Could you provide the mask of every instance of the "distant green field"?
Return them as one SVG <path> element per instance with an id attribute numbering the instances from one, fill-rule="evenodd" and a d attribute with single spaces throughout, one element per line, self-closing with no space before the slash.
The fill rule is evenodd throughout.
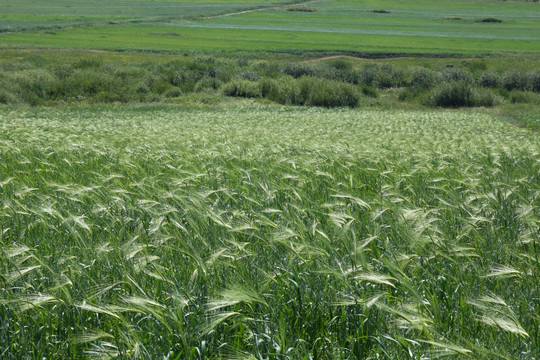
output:
<path id="1" fill-rule="evenodd" d="M 86 11 L 84 7 L 78 8 L 86 22 L 94 16 L 98 23 L 110 16 L 110 21 L 140 18 L 138 22 L 118 25 L 109 24 L 56 31 L 0 34 L 0 44 L 7 46 L 37 46 L 67 48 L 88 48 L 113 50 L 222 51 L 255 50 L 320 50 L 372 52 L 460 54 L 537 53 L 540 39 L 540 3 L 518 1 L 429 1 L 425 0 L 377 2 L 373 1 L 321 0 L 302 5 L 273 7 L 263 2 L 224 3 L 208 2 L 194 4 L 183 2 L 139 2 L 132 8 L 119 6 Z M 13 10 L 0 16 L 0 26 L 25 27 L 24 20 L 45 24 L 63 20 L 78 21 L 74 14 L 65 7 L 58 11 L 60 18 L 49 6 L 43 10 L 44 15 L 33 17 L 42 10 L 35 6 L 22 11 L 21 6 L 12 4 Z M 270 6 L 266 10 L 234 15 L 203 18 L 209 14 L 233 12 L 241 8 L 264 6 Z M 480 22 L 487 18 L 497 19 L 503 22 Z M 299 11 L 302 7 L 309 11 Z"/>
<path id="2" fill-rule="evenodd" d="M 118 1 L 96 0 L 83 1 L 79 0 L 63 0 L 48 2 L 37 0 L 4 0 L 0 6 L 0 31 L 17 31 L 44 28 L 101 24 L 111 21 L 115 22 L 128 21 L 143 21 L 176 18 L 186 18 L 203 16 L 271 6 L 278 4 L 295 2 L 283 0 L 240 0 L 234 1 L 212 0 L 200 0 L 196 1 L 184 0 L 122 0 Z"/>

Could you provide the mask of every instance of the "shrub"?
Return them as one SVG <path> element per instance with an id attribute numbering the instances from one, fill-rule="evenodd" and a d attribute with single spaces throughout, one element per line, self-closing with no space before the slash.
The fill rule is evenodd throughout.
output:
<path id="1" fill-rule="evenodd" d="M 499 97 L 497 97 L 493 91 L 488 89 L 482 88 L 473 88 L 473 102 L 471 106 L 492 107 L 496 105 L 501 102 Z"/>
<path id="2" fill-rule="evenodd" d="M 324 62 L 325 63 L 319 63 L 313 66 L 313 71 L 311 76 L 325 79 L 339 81 L 343 81 L 347 76 L 348 70 L 344 69 L 339 69 L 333 66 L 332 64 Z"/>
<path id="3" fill-rule="evenodd" d="M 157 76 L 151 76 L 146 79 L 146 83 L 148 86 L 151 92 L 158 94 L 162 94 L 166 92 L 167 90 L 171 88 L 171 84 L 164 79 L 161 78 Z"/>
<path id="4" fill-rule="evenodd" d="M 425 93 L 425 92 L 424 88 L 418 87 L 408 87 L 399 93 L 399 97 L 398 97 L 400 101 L 410 101 L 417 98 L 421 95 Z"/>
<path id="5" fill-rule="evenodd" d="M 374 79 L 373 82 L 374 85 L 379 88 L 385 88 L 398 87 L 402 85 L 403 81 L 403 72 L 395 68 L 390 64 L 384 64 L 379 67 Z"/>
<path id="6" fill-rule="evenodd" d="M 203 78 L 197 82 L 194 87 L 194 92 L 202 92 L 211 89 L 216 90 L 222 87 L 223 82 L 216 78 Z"/>
<path id="7" fill-rule="evenodd" d="M 5 104 L 3 105 L 10 104 L 14 104 L 18 102 L 17 99 L 11 92 L 7 91 L 3 88 L 1 89 L 0 90 L 0 104 Z"/>
<path id="8" fill-rule="evenodd" d="M 246 80 L 234 80 L 231 82 L 226 84 L 223 88 L 223 94 L 227 96 L 236 97 L 252 98 L 256 98 L 261 97 L 261 91 L 258 83 Z"/>
<path id="9" fill-rule="evenodd" d="M 353 66 L 352 65 L 349 61 L 342 59 L 336 59 L 326 63 L 330 66 L 338 70 L 343 71 L 351 71 L 353 70 Z"/>
<path id="10" fill-rule="evenodd" d="M 283 84 L 285 78 L 280 79 L 281 81 L 276 80 L 268 78 L 264 78 L 259 84 L 260 91 L 263 98 L 267 98 L 274 101 L 278 102 L 283 103 L 283 101 L 279 101 L 280 94 L 283 90 L 281 85 L 280 87 L 280 83 Z"/>
<path id="11" fill-rule="evenodd" d="M 454 67 L 448 67 L 442 72 L 442 76 L 445 81 L 450 82 L 454 81 L 455 82 L 463 82 L 469 84 L 473 84 L 474 82 L 473 78 L 472 77 L 469 72 L 463 69 Z"/>
<path id="12" fill-rule="evenodd" d="M 316 12 L 317 10 L 313 8 L 307 7 L 303 7 L 297 6 L 299 7 L 290 7 L 286 8 L 286 11 L 297 12 Z"/>
<path id="13" fill-rule="evenodd" d="M 303 98 L 305 105 L 316 106 L 331 108 L 329 107 L 357 107 L 359 102 L 359 96 L 354 86 L 346 83 L 325 80 L 309 77 L 299 79 L 300 93 Z"/>
<path id="14" fill-rule="evenodd" d="M 100 68 L 104 65 L 103 64 L 102 60 L 97 58 L 85 58 L 78 61 L 73 64 L 73 68 L 80 69 L 96 68 Z"/>
<path id="15" fill-rule="evenodd" d="M 300 88 L 297 80 L 289 76 L 287 77 L 283 77 L 276 80 L 272 79 L 264 79 L 260 84 L 261 93 L 263 97 L 281 104 L 290 105 L 304 105 L 305 100 L 300 93 Z"/>
<path id="16" fill-rule="evenodd" d="M 57 93 L 58 87 L 58 80 L 53 74 L 46 70 L 42 69 L 35 69 L 31 70 L 24 70 L 15 74 L 12 79 L 18 89 L 17 94 L 23 101 L 31 105 L 37 105 L 43 102 L 43 100 L 50 99 Z"/>
<path id="17" fill-rule="evenodd" d="M 259 76 L 257 72 L 253 70 L 246 70 L 239 73 L 238 73 L 237 77 L 240 79 L 242 79 L 252 81 L 258 81 L 260 80 Z"/>
<path id="18" fill-rule="evenodd" d="M 373 98 L 378 98 L 379 95 L 377 91 L 374 87 L 365 84 L 361 84 L 360 86 L 360 90 L 363 95 Z"/>
<path id="19" fill-rule="evenodd" d="M 441 76 L 438 72 L 422 67 L 414 67 L 410 69 L 410 79 L 409 84 L 413 87 L 423 89 L 429 89 L 437 85 L 441 80 Z"/>
<path id="20" fill-rule="evenodd" d="M 167 98 L 173 98 L 178 97 L 182 95 L 182 92 L 180 88 L 176 87 L 172 87 L 164 93 L 164 97 Z"/>
<path id="21" fill-rule="evenodd" d="M 147 71 L 141 66 L 123 66 L 121 67 L 116 67 L 113 72 L 115 76 L 119 78 L 123 81 L 130 81 L 133 79 L 140 78 L 144 77 L 147 73 Z"/>
<path id="22" fill-rule="evenodd" d="M 161 71 L 167 82 L 174 86 L 181 88 L 183 92 L 191 92 L 198 81 L 206 76 L 203 70 L 186 68 L 184 67 L 173 67 L 169 69 L 170 65 Z"/>
<path id="23" fill-rule="evenodd" d="M 65 83 L 67 92 L 74 95 L 93 95 L 99 92 L 109 92 L 118 90 L 121 84 L 118 78 L 110 74 L 94 69 L 79 69 L 74 72 L 67 80 Z"/>
<path id="24" fill-rule="evenodd" d="M 299 79 L 295 79 L 291 77 L 285 77 L 277 80 L 271 79 L 264 79 L 260 84 L 260 93 L 264 97 L 282 104 L 295 105 L 317 106 L 330 108 L 331 107 L 354 107 L 358 106 L 360 95 L 354 86 L 347 83 L 311 77 L 303 77 Z"/>
<path id="25" fill-rule="evenodd" d="M 294 63 L 285 63 L 282 68 L 282 72 L 287 75 L 289 75 L 295 78 L 299 78 L 303 76 L 309 76 L 314 75 L 315 72 L 312 66 L 306 64 Z"/>
<path id="26" fill-rule="evenodd" d="M 502 80 L 502 84 L 504 88 L 510 91 L 513 90 L 527 90 L 529 86 L 529 80 L 526 73 L 522 71 L 515 70 L 511 70 L 504 73 Z"/>
<path id="27" fill-rule="evenodd" d="M 497 98 L 491 90 L 474 88 L 468 83 L 461 81 L 454 81 L 443 84 L 433 90 L 428 98 L 428 105 L 442 107 L 449 107 L 453 108 L 466 107 L 484 106 L 488 107 L 493 106 L 497 103 Z"/>
<path id="28" fill-rule="evenodd" d="M 490 23 L 500 23 L 504 22 L 500 19 L 491 17 L 486 17 L 488 18 L 485 18 L 477 20 L 477 22 Z"/>
<path id="29" fill-rule="evenodd" d="M 528 91 L 514 90 L 510 91 L 504 90 L 506 91 L 501 92 L 504 97 L 508 99 L 511 103 L 538 103 L 538 98 L 539 100 L 538 94 Z"/>
<path id="30" fill-rule="evenodd" d="M 536 70 L 538 71 L 532 71 L 526 74 L 529 80 L 529 86 L 531 90 L 536 92 L 540 92 L 540 71 Z"/>
<path id="31" fill-rule="evenodd" d="M 373 86 L 377 74 L 379 70 L 379 66 L 376 64 L 367 64 L 362 67 L 360 71 L 360 79 L 361 83 L 368 85 Z"/>
<path id="32" fill-rule="evenodd" d="M 489 88 L 496 88 L 500 87 L 502 83 L 501 76 L 495 72 L 491 71 L 484 71 L 478 80 L 478 84 L 481 86 Z"/>
<path id="33" fill-rule="evenodd" d="M 134 89 L 137 94 L 146 94 L 150 92 L 150 89 L 145 82 L 140 82 L 135 85 Z"/>

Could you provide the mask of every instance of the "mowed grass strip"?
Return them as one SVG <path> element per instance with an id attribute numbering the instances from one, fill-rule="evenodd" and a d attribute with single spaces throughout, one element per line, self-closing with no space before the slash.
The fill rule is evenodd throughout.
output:
<path id="1" fill-rule="evenodd" d="M 247 358 L 320 359 L 438 357 L 488 359 L 496 357 L 527 359 L 539 357 L 539 294 L 540 140 L 536 134 L 472 111 L 359 111 L 250 106 L 187 111 L 180 108 L 89 107 L 68 109 L 0 109 L 0 349 L 4 359 L 157 358 Z"/>
<path id="2" fill-rule="evenodd" d="M 117 50 L 200 51 L 205 52 L 232 51 L 320 50 L 439 54 L 465 54 L 522 53 L 536 53 L 534 42 L 529 40 L 474 39 L 464 38 L 370 34 L 341 33 L 321 31 L 309 31 L 237 28 L 233 29 L 219 26 L 211 27 L 188 24 L 184 25 L 175 26 L 157 25 L 121 25 L 113 27 L 96 27 L 66 30 L 54 32 L 0 34 L 0 44 L 11 47 L 29 46 L 40 47 Z M 164 35 L 174 33 L 180 35 L 173 37 Z"/>

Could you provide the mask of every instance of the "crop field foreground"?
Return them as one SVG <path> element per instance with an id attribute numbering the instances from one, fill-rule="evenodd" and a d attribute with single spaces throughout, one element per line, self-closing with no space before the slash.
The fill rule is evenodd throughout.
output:
<path id="1" fill-rule="evenodd" d="M 531 359 L 540 357 L 540 139 L 537 134 L 473 111 L 385 111 L 329 110 L 244 105 L 233 109 L 186 110 L 163 107 L 121 107 L 45 109 L 0 109 L 0 359 L 377 359 L 438 359 Z"/>

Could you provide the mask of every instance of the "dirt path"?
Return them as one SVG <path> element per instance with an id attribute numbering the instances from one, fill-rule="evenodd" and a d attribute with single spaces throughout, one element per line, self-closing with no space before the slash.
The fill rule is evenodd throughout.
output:
<path id="1" fill-rule="evenodd" d="M 285 6 L 301 6 L 322 1 L 320 0 L 310 0 L 312 1 L 308 1 L 300 3 L 281 5 L 270 7 L 260 8 L 248 10 L 237 12 L 229 13 L 218 15 L 211 16 L 202 18 L 203 19 L 210 19 L 223 17 L 227 17 L 237 15 L 268 10 L 277 9 L 281 8 Z"/>
<path id="2" fill-rule="evenodd" d="M 406 59 L 409 57 L 398 57 L 390 58 L 392 57 L 380 58 L 367 58 L 357 57 L 345 55 L 336 55 L 332 56 L 329 56 L 311 59 L 301 61 L 305 63 L 317 62 L 335 59 L 344 58 L 366 61 L 373 60 L 371 61 L 384 60 L 397 60 Z"/>

